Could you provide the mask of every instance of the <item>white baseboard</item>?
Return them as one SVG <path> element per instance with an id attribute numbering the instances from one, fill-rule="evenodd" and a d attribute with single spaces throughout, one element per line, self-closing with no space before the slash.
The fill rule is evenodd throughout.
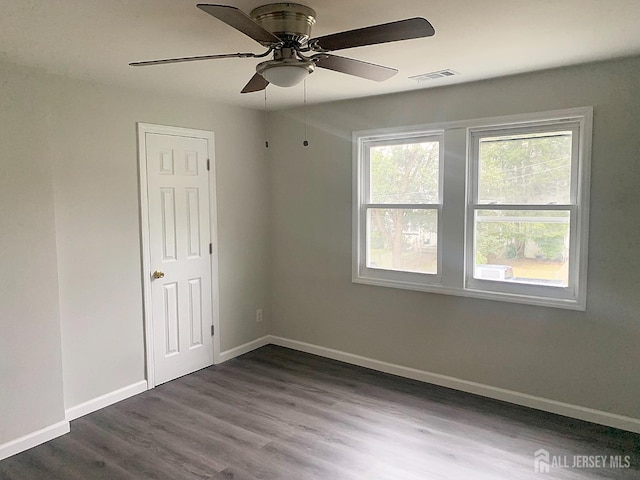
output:
<path id="1" fill-rule="evenodd" d="M 385 362 L 337 350 L 294 340 L 274 336 L 270 336 L 270 343 L 300 351 L 391 374 L 478 395 L 577 419 L 633 432 L 640 433 L 640 419 L 620 415 L 575 405 L 469 381 Z"/>
<path id="2" fill-rule="evenodd" d="M 225 351 L 220 353 L 215 363 L 218 364 L 222 363 L 239 356 L 259 348 L 269 344 L 270 343 L 270 336 L 267 335 L 252 341 L 231 349 Z"/>
<path id="3" fill-rule="evenodd" d="M 73 420 L 103 408 L 143 392 L 147 390 L 147 381 L 144 380 L 95 398 L 66 410 L 66 419 L 69 421 Z"/>
<path id="4" fill-rule="evenodd" d="M 70 432 L 69 422 L 65 420 L 49 426 L 16 439 L 0 445 L 0 460 L 2 460 L 16 454 L 34 447 Z"/>

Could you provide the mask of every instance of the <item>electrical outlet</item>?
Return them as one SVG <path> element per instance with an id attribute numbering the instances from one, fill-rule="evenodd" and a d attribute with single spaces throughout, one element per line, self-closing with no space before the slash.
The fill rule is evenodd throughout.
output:
<path id="1" fill-rule="evenodd" d="M 257 309 L 256 312 L 256 323 L 258 323 L 262 322 L 263 318 L 263 313 L 262 309 Z"/>

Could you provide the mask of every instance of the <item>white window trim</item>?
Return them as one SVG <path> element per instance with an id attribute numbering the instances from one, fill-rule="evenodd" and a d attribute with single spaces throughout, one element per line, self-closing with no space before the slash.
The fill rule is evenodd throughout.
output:
<path id="1" fill-rule="evenodd" d="M 383 144 L 393 139 L 394 143 L 400 143 L 404 140 L 429 141 L 436 140 L 440 142 L 439 157 L 439 197 L 437 203 L 427 204 L 378 204 L 369 202 L 368 195 L 370 188 L 368 176 L 361 176 L 358 180 L 359 186 L 357 215 L 359 223 L 359 232 L 366 237 L 367 211 L 372 208 L 380 208 L 419 209 L 436 210 L 439 224 L 442 218 L 443 161 L 443 142 L 441 130 L 404 130 L 402 134 L 379 134 L 361 137 L 358 146 L 358 159 L 356 168 L 360 171 L 370 171 L 370 157 L 361 153 L 377 144 Z M 363 248 L 364 242 L 355 245 L 358 260 L 357 265 L 357 270 L 359 277 L 373 279 L 381 279 L 392 284 L 409 282 L 410 285 L 419 284 L 440 283 L 442 257 L 438 248 L 437 268 L 438 274 L 426 274 L 367 268 L 366 248 Z M 442 241 L 442 230 L 438 227 L 438 244 Z"/>
<path id="2" fill-rule="evenodd" d="M 593 107 L 579 107 L 567 109 L 518 115 L 472 119 L 468 120 L 353 132 L 353 158 L 352 281 L 356 283 L 524 304 L 545 306 L 584 311 L 586 307 L 590 173 Z M 578 213 L 572 217 L 571 233 L 577 232 L 570 240 L 576 244 L 571 245 L 574 286 L 572 290 L 558 295 L 558 288 L 552 296 L 548 287 L 525 286 L 524 291 L 490 291 L 483 286 L 486 282 L 469 282 L 470 258 L 467 235 L 471 234 L 469 213 L 473 193 L 471 164 L 472 132 L 533 125 L 556 124 L 563 121 L 578 123 L 580 132 L 578 162 L 574 166 L 578 190 L 572 193 L 572 201 L 579 205 Z M 438 222 L 438 275 L 429 275 L 366 269 L 366 216 L 362 207 L 368 185 L 362 175 L 363 149 L 366 143 L 379 140 L 399 139 L 438 133 L 444 134 L 440 168 L 440 208 Z M 491 287 L 496 287 L 501 282 L 489 282 Z"/>

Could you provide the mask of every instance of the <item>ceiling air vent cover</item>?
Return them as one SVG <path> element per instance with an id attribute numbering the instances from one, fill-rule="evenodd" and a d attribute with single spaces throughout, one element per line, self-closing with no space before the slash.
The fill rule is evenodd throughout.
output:
<path id="1" fill-rule="evenodd" d="M 443 70 L 427 73 L 409 77 L 407 78 L 414 80 L 418 82 L 422 82 L 432 80 L 454 76 L 459 74 L 459 73 L 450 69 Z"/>

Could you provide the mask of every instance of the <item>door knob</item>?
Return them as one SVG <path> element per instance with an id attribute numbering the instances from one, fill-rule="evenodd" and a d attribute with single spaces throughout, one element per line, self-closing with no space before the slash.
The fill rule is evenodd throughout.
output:
<path id="1" fill-rule="evenodd" d="M 166 275 L 161 271 L 155 270 L 152 275 L 154 279 L 159 279 L 164 277 Z"/>

